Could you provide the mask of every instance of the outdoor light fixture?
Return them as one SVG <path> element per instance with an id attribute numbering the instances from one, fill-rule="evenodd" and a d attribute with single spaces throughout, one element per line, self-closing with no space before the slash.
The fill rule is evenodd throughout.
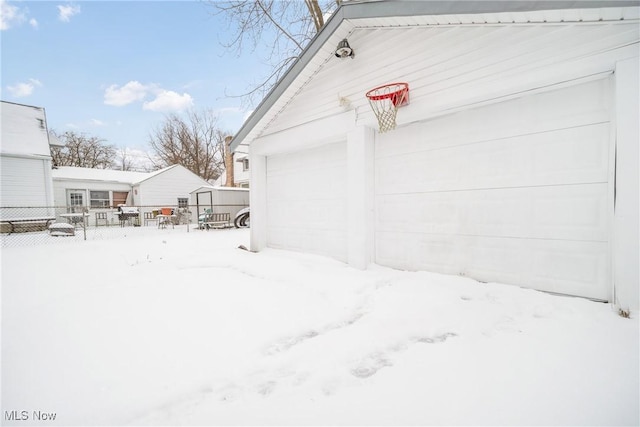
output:
<path id="1" fill-rule="evenodd" d="M 348 42 L 346 38 L 339 42 L 339 43 L 335 52 L 335 56 L 339 58 L 343 58 L 350 57 L 353 59 L 354 55 L 353 49 L 350 47 Z"/>

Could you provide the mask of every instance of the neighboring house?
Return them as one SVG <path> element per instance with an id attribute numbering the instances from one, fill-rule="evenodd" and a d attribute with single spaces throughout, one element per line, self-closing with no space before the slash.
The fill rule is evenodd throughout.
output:
<path id="1" fill-rule="evenodd" d="M 249 156 L 246 154 L 239 156 L 235 159 L 236 165 L 234 168 L 234 182 L 236 187 L 246 188 L 250 188 L 250 167 Z"/>
<path id="2" fill-rule="evenodd" d="M 234 186 L 242 188 L 250 188 L 250 167 L 248 154 L 239 154 L 236 152 L 234 158 L 235 163 L 234 170 Z M 226 186 L 226 169 L 223 169 L 221 175 L 213 182 L 213 186 Z"/>
<path id="3" fill-rule="evenodd" d="M 52 161 L 50 153 L 50 142 L 44 108 L 1 101 L 0 106 L 1 121 L 0 158 L 0 194 L 1 220 L 50 218 L 54 215 L 51 207 L 54 203 L 51 170 Z M 58 140 L 53 138 L 54 143 Z"/>
<path id="4" fill-rule="evenodd" d="M 482 2 L 379 1 L 375 2 L 344 2 L 233 139 L 232 149 L 249 147 L 251 170 L 251 249 L 284 248 L 327 255 L 361 268 L 373 263 L 400 269 L 432 271 L 614 302 L 623 309 L 638 310 L 638 220 L 639 14 L 637 2 L 602 1 Z M 398 81 L 410 84 L 410 104 L 398 110 L 397 129 L 381 134 L 365 93 L 374 87 Z M 336 58 L 335 49 L 345 37 L 356 56 Z"/>
<path id="5" fill-rule="evenodd" d="M 116 220 L 113 215 L 119 205 L 135 206 L 140 207 L 141 212 L 148 212 L 163 207 L 185 207 L 189 206 L 190 192 L 194 189 L 208 183 L 181 165 L 174 165 L 151 173 L 70 167 L 62 167 L 52 170 L 55 204 L 66 209 L 87 207 L 91 212 L 102 212 L 106 211 L 112 214 L 109 219 L 112 223 Z M 94 223 L 96 215 L 90 215 L 90 224 Z M 194 213 L 192 219 L 197 218 Z"/>

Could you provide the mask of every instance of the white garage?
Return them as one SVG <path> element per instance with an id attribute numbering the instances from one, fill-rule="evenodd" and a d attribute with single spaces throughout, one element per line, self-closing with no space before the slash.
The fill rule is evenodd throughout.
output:
<path id="1" fill-rule="evenodd" d="M 610 286 L 609 238 L 613 208 L 613 186 L 610 180 L 613 167 L 610 107 L 601 100 L 610 99 L 611 79 L 605 78 L 467 111 L 383 134 L 376 142 L 376 219 L 375 230 L 377 263 L 403 269 L 431 271 L 469 276 L 484 281 L 508 283 L 561 293 L 607 300 Z"/>
<path id="2" fill-rule="evenodd" d="M 232 147 L 248 147 L 251 160 L 252 251 L 270 247 L 327 255 L 362 269 L 373 263 L 400 269 L 432 271 L 612 302 L 622 308 L 639 309 L 639 150 L 640 8 L 634 2 L 408 2 L 374 1 L 343 4 L 233 139 Z M 383 133 L 364 94 L 373 87 L 392 82 L 408 82 L 411 102 L 398 110 L 395 129 Z M 347 40 L 356 55 L 337 59 L 336 48 Z"/>

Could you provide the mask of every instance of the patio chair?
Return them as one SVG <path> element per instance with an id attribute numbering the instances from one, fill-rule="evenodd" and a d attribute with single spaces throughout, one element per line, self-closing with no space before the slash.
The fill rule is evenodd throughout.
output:
<path id="1" fill-rule="evenodd" d="M 158 222 L 158 227 L 161 228 L 166 228 L 167 225 L 171 224 L 173 229 L 174 227 L 175 229 L 175 225 L 173 221 L 174 216 L 173 213 L 173 209 L 171 208 L 161 208 L 161 215 Z"/>

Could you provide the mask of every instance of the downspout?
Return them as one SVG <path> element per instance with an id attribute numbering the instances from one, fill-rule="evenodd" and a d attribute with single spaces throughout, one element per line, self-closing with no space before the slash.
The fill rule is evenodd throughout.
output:
<path id="1" fill-rule="evenodd" d="M 124 201 L 127 206 L 136 206 L 136 199 L 134 193 L 134 185 L 131 185 L 131 188 L 129 193 L 130 197 L 130 201 L 128 196 L 128 200 Z"/>

